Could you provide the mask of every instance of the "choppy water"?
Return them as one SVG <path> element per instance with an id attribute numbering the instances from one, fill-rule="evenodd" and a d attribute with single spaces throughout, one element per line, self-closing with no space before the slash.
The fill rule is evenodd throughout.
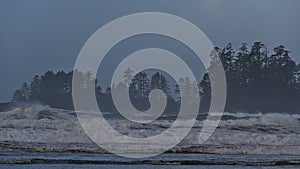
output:
<path id="1" fill-rule="evenodd" d="M 148 159 L 137 160 L 123 158 L 109 154 L 105 154 L 106 151 L 97 146 L 86 136 L 77 119 L 75 112 L 66 110 L 52 109 L 48 107 L 41 106 L 22 109 L 15 109 L 11 111 L 4 112 L 0 112 L 0 164 L 0 168 L 47 168 L 82 168 L 86 169 L 101 168 L 115 168 L 113 169 L 125 168 L 167 168 L 246 168 L 254 166 L 260 168 L 300 168 L 300 114 L 274 113 L 263 114 L 261 113 L 254 114 L 242 113 L 225 113 L 221 121 L 219 126 L 210 139 L 205 142 L 205 144 L 199 145 L 197 139 L 201 130 L 206 114 L 200 114 L 195 126 L 190 133 L 181 143 L 166 154 Z M 117 118 L 111 113 L 106 113 L 105 116 L 114 129 L 129 136 L 138 136 L 145 137 L 151 135 L 155 135 L 167 129 L 172 123 L 173 115 L 168 115 L 149 125 L 130 123 L 123 119 Z M 111 141 L 111 147 L 116 146 Z M 126 145 L 122 146 L 126 151 Z"/>

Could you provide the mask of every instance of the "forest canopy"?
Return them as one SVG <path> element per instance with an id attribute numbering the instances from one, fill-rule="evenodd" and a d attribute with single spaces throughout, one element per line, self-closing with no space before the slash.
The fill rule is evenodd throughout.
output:
<path id="1" fill-rule="evenodd" d="M 289 52 L 282 44 L 271 49 L 261 42 L 255 42 L 250 46 L 244 42 L 236 52 L 231 43 L 222 48 L 214 47 L 219 57 L 212 55 L 212 63 L 220 59 L 223 65 L 225 72 L 227 84 L 227 97 L 225 111 L 234 112 L 240 111 L 247 112 L 295 112 L 300 110 L 300 106 L 297 102 L 300 98 L 300 64 L 295 62 L 291 57 Z M 98 85 L 98 80 L 91 78 L 91 74 L 74 71 L 67 72 L 61 71 L 55 73 L 51 71 L 47 71 L 46 73 L 40 76 L 36 74 L 29 83 L 24 83 L 20 89 L 16 90 L 12 99 L 13 102 L 29 102 L 38 101 L 51 106 L 51 107 L 73 109 L 72 96 L 72 76 L 75 73 L 81 76 L 85 84 L 95 83 L 95 90 L 98 102 L 100 107 L 106 111 L 116 111 L 111 96 L 111 86 L 104 89 Z M 115 84 L 116 87 L 122 85 L 128 85 L 131 99 L 135 107 L 141 110 L 147 109 L 149 105 L 148 97 L 150 92 L 155 89 L 161 89 L 166 95 L 168 99 L 167 107 L 165 111 L 177 111 L 180 106 L 179 90 L 178 85 L 181 85 L 189 89 L 189 92 L 196 92 L 195 87 L 199 88 L 201 99 L 200 111 L 207 111 L 210 104 L 211 86 L 208 73 L 204 74 L 203 79 L 199 82 L 194 82 L 189 79 L 182 78 L 177 85 L 169 83 L 164 73 L 160 72 L 149 74 L 143 71 L 138 73 L 133 77 L 134 72 L 129 68 L 124 73 L 123 83 Z M 213 74 L 214 70 L 209 68 L 208 71 Z M 169 86 L 174 85 L 174 87 Z"/>

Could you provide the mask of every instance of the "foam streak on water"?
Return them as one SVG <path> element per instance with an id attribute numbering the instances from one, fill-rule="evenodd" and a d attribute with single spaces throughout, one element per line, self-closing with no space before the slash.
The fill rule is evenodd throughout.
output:
<path id="1" fill-rule="evenodd" d="M 225 113 L 219 126 L 211 138 L 202 145 L 198 145 L 198 135 L 204 122 L 200 117 L 195 126 L 187 137 L 176 147 L 169 151 L 169 153 L 202 153 L 225 154 L 243 154 L 264 155 L 268 154 L 279 155 L 300 155 L 300 114 L 274 113 L 263 114 L 261 113 L 256 114 L 242 113 Z M 17 108 L 11 111 L 4 112 L 0 112 L 0 151 L 3 152 L 20 150 L 24 151 L 51 152 L 90 152 L 105 153 L 107 152 L 94 145 L 84 132 L 77 119 L 75 112 L 66 110 L 52 109 L 46 106 L 35 106 L 27 108 Z M 105 113 L 105 116 L 109 117 L 107 120 L 115 129 L 122 133 L 135 137 L 145 137 L 151 135 L 155 135 L 163 131 L 172 124 L 172 115 L 163 118 L 148 125 L 131 123 L 125 119 L 115 118 L 112 113 Z M 134 150 L 130 150 L 126 149 L 126 145 L 114 145 L 113 142 L 109 143 L 114 148 L 122 149 L 126 152 L 134 153 Z M 200 116 L 205 116 L 205 114 L 200 114 Z M 186 126 L 182 125 L 182 129 Z M 146 152 L 150 150 L 143 150 Z"/>

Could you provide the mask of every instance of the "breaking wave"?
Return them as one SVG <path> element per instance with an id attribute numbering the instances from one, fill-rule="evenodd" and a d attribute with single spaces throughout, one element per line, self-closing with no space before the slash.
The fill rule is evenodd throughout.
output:
<path id="1" fill-rule="evenodd" d="M 168 152 L 175 153 L 239 154 L 273 154 L 300 155 L 300 114 L 276 113 L 270 113 L 266 114 L 260 113 L 255 114 L 243 113 L 224 113 L 223 117 L 217 129 L 209 140 L 202 145 L 198 145 L 198 136 L 204 122 L 203 120 L 198 120 L 188 136 L 178 145 Z M 49 106 L 36 106 L 24 108 L 16 108 L 10 111 L 0 112 L 0 152 L 19 150 L 41 152 L 76 152 L 99 153 L 107 153 L 92 142 L 83 131 L 78 121 L 74 111 L 49 108 Z M 114 118 L 112 113 L 106 113 L 110 118 L 106 119 L 115 129 L 124 134 L 136 137 L 140 136 L 144 137 L 162 132 L 172 124 L 172 120 L 158 120 L 150 125 L 146 126 L 142 124 L 131 123 L 123 119 Z M 126 145 L 115 145 L 111 142 L 111 147 L 115 147 L 119 149 L 124 149 L 124 152 L 130 152 L 134 153 L 135 150 L 130 150 L 126 149 Z M 182 128 L 186 127 L 183 124 Z M 150 150 L 143 150 L 147 152 Z"/>

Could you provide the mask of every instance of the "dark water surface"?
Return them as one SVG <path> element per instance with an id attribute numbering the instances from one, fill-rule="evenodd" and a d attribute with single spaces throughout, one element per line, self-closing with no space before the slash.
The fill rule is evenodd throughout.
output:
<path id="1" fill-rule="evenodd" d="M 168 169 L 187 169 L 210 168 L 214 169 L 225 168 L 269 168 L 300 168 L 300 156 L 265 155 L 225 155 L 203 154 L 163 154 L 159 156 L 143 159 L 135 159 L 125 158 L 110 154 L 98 154 L 76 153 L 41 153 L 19 152 L 5 152 L 0 154 L 0 161 L 1 163 L 0 168 L 7 169 L 50 169 L 54 168 L 59 169 L 67 169 L 71 168 L 86 169 L 100 169 L 104 168 L 113 169 L 153 169 L 157 168 Z"/>
<path id="2" fill-rule="evenodd" d="M 223 165 L 210 165 L 212 166 L 202 165 L 191 166 L 185 165 L 181 166 L 171 165 L 165 166 L 167 165 L 99 165 L 89 164 L 79 165 L 61 164 L 57 165 L 53 164 L 32 164 L 28 165 L 0 165 L 0 169 L 222 169 L 226 168 L 233 169 L 250 169 L 254 168 L 263 169 L 299 169 L 300 166 L 293 166 L 295 165 L 289 166 L 260 166 L 262 167 L 256 166 L 243 166 L 239 165 L 235 166 Z"/>

